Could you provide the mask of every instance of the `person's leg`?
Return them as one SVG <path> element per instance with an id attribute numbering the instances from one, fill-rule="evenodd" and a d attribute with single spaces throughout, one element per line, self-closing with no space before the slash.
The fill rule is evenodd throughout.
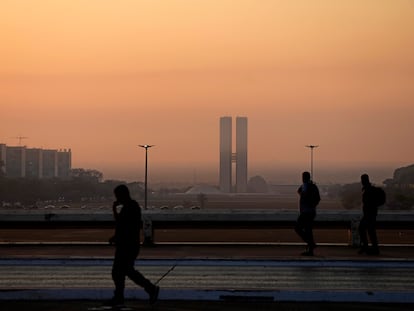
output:
<path id="1" fill-rule="evenodd" d="M 116 251 L 112 268 L 112 277 L 115 287 L 114 296 L 111 301 L 110 303 L 114 305 L 121 304 L 125 303 L 124 302 L 124 298 L 125 278 L 126 274 L 125 265 L 125 259 L 122 253 L 118 251 Z"/>
<path id="2" fill-rule="evenodd" d="M 315 216 L 315 214 L 311 213 L 310 214 L 306 214 L 306 220 L 304 229 L 305 237 L 305 241 L 308 245 L 309 250 L 312 252 L 316 245 L 314 241 L 313 229 L 313 225 Z"/>
<path id="3" fill-rule="evenodd" d="M 358 230 L 360 238 L 360 248 L 359 253 L 361 254 L 367 251 L 368 247 L 367 227 L 367 221 L 365 217 L 362 217 L 361 221 L 360 222 Z"/>
<path id="4" fill-rule="evenodd" d="M 369 219 L 367 226 L 368 235 L 372 245 L 372 249 L 369 253 L 374 255 L 378 255 L 379 253 L 378 240 L 376 230 L 376 219 L 377 218 L 373 217 Z"/>
<path id="5" fill-rule="evenodd" d="M 315 214 L 313 213 L 306 213 L 308 214 L 304 214 L 304 240 L 307 244 L 307 251 L 302 254 L 304 255 L 313 256 L 313 251 L 316 246 L 315 241 L 314 243 L 313 228 L 313 224 L 315 216 Z"/>
<path id="6" fill-rule="evenodd" d="M 314 246 L 312 229 L 313 217 L 311 217 L 305 213 L 301 213 L 298 218 L 296 223 L 295 230 L 295 231 L 307 245 L 307 247 L 305 251 L 301 253 L 302 255 L 311 256 L 313 255 L 313 250 Z"/>
<path id="7" fill-rule="evenodd" d="M 304 214 L 301 213 L 298 217 L 296 223 L 294 230 L 299 236 L 302 240 L 306 242 L 306 237 L 304 229 L 305 225 L 305 218 Z"/>
<path id="8" fill-rule="evenodd" d="M 149 280 L 142 275 L 139 271 L 134 268 L 135 261 L 138 255 L 139 251 L 139 249 L 138 249 L 131 251 L 128 255 L 128 259 L 126 263 L 126 275 L 136 284 L 142 287 L 149 295 L 151 304 L 154 303 L 158 299 L 159 287 L 155 285 Z"/>
<path id="9" fill-rule="evenodd" d="M 142 287 L 143 288 L 148 292 L 155 286 L 151 283 L 151 281 L 146 278 L 137 270 L 133 267 L 130 267 L 127 272 L 127 276 L 136 284 Z"/>

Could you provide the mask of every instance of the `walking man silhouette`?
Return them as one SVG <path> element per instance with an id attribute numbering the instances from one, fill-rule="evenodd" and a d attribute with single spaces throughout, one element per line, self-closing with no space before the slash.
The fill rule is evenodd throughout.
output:
<path id="1" fill-rule="evenodd" d="M 134 264 L 140 250 L 141 209 L 138 203 L 131 198 L 129 190 L 126 185 L 119 185 L 114 190 L 116 200 L 113 203 L 113 214 L 116 223 L 114 236 L 108 241 L 116 247 L 112 270 L 112 277 L 115 287 L 114 297 L 107 303 L 112 306 L 124 304 L 124 299 L 125 277 L 127 276 L 138 285 L 144 288 L 149 295 L 149 301 L 151 305 L 157 301 L 159 292 L 159 287 L 153 284 L 134 268 Z"/>
<path id="2" fill-rule="evenodd" d="M 308 256 L 313 256 L 315 252 L 313 252 L 316 247 L 316 243 L 314 242 L 313 231 L 313 223 L 316 216 L 316 207 L 320 201 L 320 196 L 318 187 L 311 181 L 311 176 L 309 172 L 302 172 L 302 178 L 303 184 L 299 187 L 298 192 L 300 199 L 299 203 L 300 213 L 296 223 L 295 230 L 296 232 L 302 239 L 307 245 L 306 250 L 301 255 Z"/>

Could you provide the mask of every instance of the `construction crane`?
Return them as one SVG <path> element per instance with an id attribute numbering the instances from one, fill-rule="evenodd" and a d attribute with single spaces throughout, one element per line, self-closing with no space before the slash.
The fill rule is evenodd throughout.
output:
<path id="1" fill-rule="evenodd" d="M 15 136 L 17 137 L 11 137 L 11 138 L 20 140 L 19 141 L 19 146 L 21 146 L 21 143 L 23 139 L 27 139 L 30 137 L 20 136 Z"/>

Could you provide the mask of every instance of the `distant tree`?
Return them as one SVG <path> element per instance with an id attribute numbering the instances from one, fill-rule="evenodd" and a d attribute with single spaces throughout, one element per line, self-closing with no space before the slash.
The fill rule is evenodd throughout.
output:
<path id="1" fill-rule="evenodd" d="M 402 210 L 410 209 L 414 208 L 414 164 L 407 166 L 398 168 L 394 171 L 393 178 L 386 179 L 383 183 L 386 185 L 387 199 L 387 207 L 391 209 L 397 210 L 404 209 Z"/>
<path id="2" fill-rule="evenodd" d="M 361 184 L 359 183 L 351 183 L 353 184 L 348 184 L 343 186 L 341 191 L 340 192 L 340 196 L 342 204 L 345 209 L 353 209 L 360 208 L 361 206 L 362 195 L 361 190 Z"/>
<path id="3" fill-rule="evenodd" d="M 92 169 L 75 168 L 71 170 L 71 174 L 70 174 L 73 179 L 77 179 L 82 180 L 94 182 L 101 182 L 103 178 L 103 173 L 97 170 L 93 169 Z"/>
<path id="4" fill-rule="evenodd" d="M 145 191 L 145 187 L 143 182 L 132 182 L 127 184 L 130 190 L 131 194 L 134 198 L 140 199 L 144 199 L 145 195 L 144 193 Z M 152 189 L 148 189 L 148 194 L 152 193 Z"/>
<path id="5" fill-rule="evenodd" d="M 22 178 L 2 178 L 0 181 L 0 196 L 4 201 L 11 202 L 20 202 L 24 205 L 31 205 L 40 200 L 57 200 L 59 197 L 59 181 L 52 179 L 46 179 L 42 180 Z"/>
<path id="6" fill-rule="evenodd" d="M 336 198 L 339 197 L 342 191 L 342 185 L 336 184 L 332 184 L 334 185 L 329 185 L 326 190 L 327 194 L 328 197 L 332 199 L 332 198 Z"/>
<path id="7" fill-rule="evenodd" d="M 385 180 L 384 179 L 383 184 L 386 185 L 388 187 L 393 187 L 397 185 L 395 181 L 393 180 L 395 179 L 389 178 Z"/>
<path id="8" fill-rule="evenodd" d="M 394 210 L 408 210 L 414 208 L 414 189 L 409 187 L 389 187 L 385 189 L 386 191 L 387 200 L 386 204 L 387 208 Z"/>
<path id="9" fill-rule="evenodd" d="M 21 178 L 0 178 L 0 197 L 1 201 L 10 202 L 20 202 L 24 205 L 33 205 L 37 202 L 42 201 L 55 201 L 64 199 L 66 202 L 71 201 L 79 202 L 84 199 L 91 200 L 113 199 L 113 189 L 118 185 L 125 181 L 110 180 L 101 182 L 103 174 L 97 170 L 83 169 L 78 169 L 73 169 L 71 179 L 67 180 L 56 178 L 41 179 Z M 139 183 L 132 183 L 128 185 L 134 196 L 138 196 L 144 193 Z"/>
<path id="10" fill-rule="evenodd" d="M 395 170 L 393 176 L 393 180 L 394 184 L 400 185 L 414 185 L 414 164 L 409 166 L 399 168 Z"/>
<path id="11" fill-rule="evenodd" d="M 5 166 L 5 162 L 2 160 L 0 160 L 0 178 L 5 176 L 4 168 Z"/>

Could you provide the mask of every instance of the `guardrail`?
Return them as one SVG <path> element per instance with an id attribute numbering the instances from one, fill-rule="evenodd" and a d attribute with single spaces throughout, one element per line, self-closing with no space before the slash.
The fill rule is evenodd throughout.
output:
<path id="1" fill-rule="evenodd" d="M 293 228 L 298 215 L 297 211 L 263 210 L 212 210 L 189 210 L 167 211 L 147 210 L 143 211 L 143 231 L 145 244 L 153 244 L 155 240 L 155 229 L 181 229 L 185 228 L 202 229 L 260 229 Z M 70 227 L 109 228 L 114 227 L 112 215 L 108 213 L 41 213 L 27 213 L 23 212 L 14 213 L 0 213 L 0 228 L 43 228 L 47 227 L 60 228 Z M 361 211 L 319 211 L 315 221 L 315 228 L 347 229 L 350 233 L 349 245 L 359 246 L 358 226 L 361 215 Z M 378 228 L 407 229 L 414 229 L 414 212 L 381 211 L 377 218 Z"/>

